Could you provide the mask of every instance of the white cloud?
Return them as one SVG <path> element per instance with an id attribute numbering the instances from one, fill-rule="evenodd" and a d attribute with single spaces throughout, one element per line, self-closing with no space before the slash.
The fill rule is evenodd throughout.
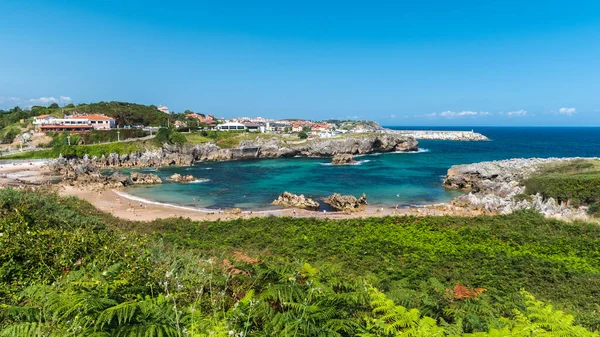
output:
<path id="1" fill-rule="evenodd" d="M 59 100 L 54 97 L 41 97 L 37 98 L 33 98 L 28 101 L 32 103 L 43 104 L 47 104 L 59 102 L 57 101 Z"/>
<path id="2" fill-rule="evenodd" d="M 389 118 L 394 119 L 396 118 L 396 115 L 395 114 L 391 114 L 390 113 Z"/>
<path id="3" fill-rule="evenodd" d="M 571 108 L 563 107 L 559 109 L 559 114 L 561 114 L 571 116 L 575 113 L 576 113 L 576 108 Z"/>
<path id="4" fill-rule="evenodd" d="M 431 117 L 429 118 L 437 117 L 452 118 L 456 118 L 474 116 L 486 116 L 491 115 L 491 113 L 483 111 L 484 112 L 468 111 L 463 111 L 457 112 L 447 110 L 449 111 L 444 111 L 440 113 L 435 113 L 437 112 L 423 115 L 426 117 Z"/>
<path id="5" fill-rule="evenodd" d="M 523 117 L 527 115 L 527 111 L 522 109 L 520 110 L 518 110 L 506 112 L 506 115 L 510 117 Z"/>
<path id="6" fill-rule="evenodd" d="M 67 103 L 72 102 L 72 101 L 71 97 L 67 96 L 60 96 L 59 98 L 60 102 L 65 103 Z"/>

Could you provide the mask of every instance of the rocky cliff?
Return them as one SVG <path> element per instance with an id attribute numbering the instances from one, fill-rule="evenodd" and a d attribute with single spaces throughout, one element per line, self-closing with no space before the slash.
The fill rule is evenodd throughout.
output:
<path id="1" fill-rule="evenodd" d="M 336 139 L 319 139 L 298 144 L 285 144 L 275 139 L 250 141 L 242 142 L 238 148 L 224 149 L 212 143 L 194 145 L 174 146 L 164 145 L 161 149 L 143 152 L 137 152 L 125 155 L 112 154 L 107 156 L 89 158 L 89 157 L 67 160 L 63 158 L 59 158 L 50 162 L 49 166 L 59 171 L 67 165 L 74 165 L 84 163 L 94 165 L 101 168 L 153 167 L 174 165 L 181 166 L 188 166 L 198 161 L 219 161 L 264 158 L 275 158 L 300 156 L 309 157 L 329 157 L 339 154 L 363 154 L 379 152 L 414 151 L 418 150 L 418 143 L 414 138 L 398 135 L 382 134 L 380 135 L 369 135 Z"/>
<path id="2" fill-rule="evenodd" d="M 551 158 L 545 159 L 533 158 L 531 159 L 516 159 L 478 163 L 463 165 L 457 165 L 450 168 L 443 183 L 444 187 L 466 190 L 471 193 L 454 198 L 451 202 L 451 205 L 463 208 L 480 211 L 491 214 L 507 214 L 517 210 L 526 209 L 533 209 L 547 216 L 573 218 L 587 216 L 585 207 L 575 208 L 565 205 L 561 205 L 551 198 L 546 200 L 540 195 L 524 196 L 525 189 L 520 182 L 534 174 L 540 169 L 542 164 L 580 159 L 582 158 Z"/>

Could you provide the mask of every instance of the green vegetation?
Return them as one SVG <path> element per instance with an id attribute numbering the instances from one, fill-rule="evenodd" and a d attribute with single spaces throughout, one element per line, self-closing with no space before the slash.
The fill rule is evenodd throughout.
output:
<path id="1" fill-rule="evenodd" d="M 239 146 L 242 141 L 263 140 L 268 140 L 275 139 L 281 141 L 297 141 L 297 138 L 290 138 L 277 134 L 271 134 L 242 131 L 209 131 L 206 130 L 202 131 L 185 134 L 188 141 L 193 144 L 202 143 L 213 142 L 221 148 L 234 148 Z"/>
<path id="2" fill-rule="evenodd" d="M 80 104 L 68 109 L 65 109 L 65 113 L 72 113 L 74 110 L 80 113 L 97 114 L 103 114 L 107 116 L 115 118 L 117 124 L 122 126 L 127 125 L 162 126 L 167 126 L 169 120 L 173 121 L 175 117 L 157 110 L 157 107 L 153 105 L 145 105 L 132 103 L 111 101 L 112 102 L 100 102 L 88 104 Z"/>
<path id="3" fill-rule="evenodd" d="M 160 128 L 156 134 L 155 138 L 153 139 L 155 144 L 159 146 L 163 145 L 164 143 L 180 145 L 180 146 L 187 142 L 186 138 L 183 134 L 176 131 L 172 126 L 168 128 Z"/>
<path id="4" fill-rule="evenodd" d="M 15 126 L 11 126 L 0 130 L 0 144 L 11 144 L 14 140 L 20 133 L 21 131 L 19 127 Z"/>
<path id="5" fill-rule="evenodd" d="M 70 104 L 64 107 L 59 107 L 57 104 L 53 104 L 48 107 L 35 106 L 28 110 L 24 110 L 18 107 L 5 111 L 0 111 L 0 130 L 10 125 L 18 122 L 22 120 L 31 120 L 32 117 L 47 114 L 60 118 L 66 115 L 74 113 L 101 114 L 115 118 L 117 125 L 123 126 L 128 125 L 161 126 L 166 126 L 171 122 L 178 120 L 183 121 L 185 118 L 183 114 L 166 114 L 157 110 L 157 107 L 153 105 L 145 105 L 132 103 L 111 101 L 112 102 L 99 102 L 95 103 L 74 105 Z"/>
<path id="6" fill-rule="evenodd" d="M 143 152 L 147 149 L 151 149 L 155 147 L 149 141 L 116 142 L 114 143 L 91 145 L 74 145 L 68 146 L 66 139 L 63 144 L 55 146 L 51 149 L 25 152 L 4 156 L 1 159 L 33 159 L 56 158 L 60 155 L 67 158 L 81 158 L 87 154 L 91 157 L 101 157 L 102 155 L 107 156 L 112 153 L 116 153 L 120 155 L 129 154 L 133 152 Z M 71 140 L 73 145 L 73 137 Z"/>
<path id="7" fill-rule="evenodd" d="M 75 198 L 60 198 L 53 194 L 23 192 L 8 189 L 0 190 L 0 313 L 0 336 L 378 336 L 599 336 L 587 330 L 599 328 L 598 293 L 600 282 L 600 228 L 591 224 L 554 221 L 529 212 L 493 217 L 388 217 L 338 221 L 272 217 L 222 222 L 195 222 L 180 218 L 141 223 L 116 219 Z M 562 312 L 533 298 L 553 303 Z"/>
<path id="8" fill-rule="evenodd" d="M 308 138 L 308 137 L 307 133 L 303 130 L 299 132 L 298 135 L 298 136 L 300 139 L 304 139 Z"/>
<path id="9" fill-rule="evenodd" d="M 600 161 L 594 160 L 583 160 L 578 160 L 549 164 L 544 165 L 539 173 L 523 181 L 527 194 L 534 194 L 539 193 L 545 198 L 553 198 L 559 202 L 567 202 L 575 206 L 584 205 L 591 205 L 600 202 Z"/>

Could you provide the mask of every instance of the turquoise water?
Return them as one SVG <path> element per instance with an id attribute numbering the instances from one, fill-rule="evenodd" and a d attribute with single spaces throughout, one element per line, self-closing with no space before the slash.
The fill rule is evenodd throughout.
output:
<path id="1" fill-rule="evenodd" d="M 336 193 L 359 195 L 366 193 L 370 204 L 384 206 L 439 203 L 448 201 L 461 193 L 445 189 L 440 185 L 448 169 L 451 165 L 501 159 L 535 157 L 600 156 L 600 128 L 481 128 L 474 129 L 489 137 L 490 142 L 419 141 L 420 152 L 376 154 L 357 157 L 359 164 L 347 166 L 329 166 L 330 159 L 291 158 L 281 159 L 268 159 L 210 163 L 199 163 L 191 167 L 176 167 L 160 168 L 157 173 L 152 169 L 143 169 L 139 171 L 156 173 L 164 179 L 174 173 L 189 174 L 206 181 L 188 184 L 166 183 L 159 185 L 129 188 L 124 192 L 153 201 L 203 208 L 225 208 L 238 207 L 246 210 L 269 209 L 276 208 L 270 204 L 283 190 L 317 199 Z M 457 128 L 452 130 L 469 130 L 472 128 Z"/>

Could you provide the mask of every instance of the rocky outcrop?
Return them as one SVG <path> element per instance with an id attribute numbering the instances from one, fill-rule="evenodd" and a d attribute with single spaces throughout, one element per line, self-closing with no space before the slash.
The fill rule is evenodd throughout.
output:
<path id="1" fill-rule="evenodd" d="M 525 187 L 520 183 L 525 179 L 531 176 L 541 168 L 542 164 L 575 160 L 583 158 L 550 158 L 546 159 L 535 158 L 531 159 L 515 159 L 453 166 L 449 169 L 443 184 L 445 187 L 470 191 L 471 193 L 454 198 L 450 205 L 466 209 L 479 211 L 488 214 L 508 214 L 517 210 L 528 209 L 533 209 L 549 217 L 572 218 L 585 217 L 587 209 L 583 207 L 575 208 L 568 205 L 557 203 L 553 198 L 545 199 L 539 194 L 529 196 L 525 195 Z"/>
<path id="2" fill-rule="evenodd" d="M 322 200 L 333 208 L 340 211 L 357 211 L 361 210 L 363 206 L 368 205 L 365 193 L 359 198 L 349 195 L 341 195 L 335 192 L 334 194 Z"/>
<path id="3" fill-rule="evenodd" d="M 379 152 L 391 152 L 400 151 L 405 152 L 418 150 L 418 142 L 413 138 L 390 134 L 382 134 L 371 136 L 349 137 L 340 139 L 322 140 L 309 143 L 300 148 L 300 153 L 305 156 L 314 157 L 329 157 L 338 154 L 365 154 Z"/>
<path id="4" fill-rule="evenodd" d="M 100 168 L 120 168 L 174 166 L 189 166 L 198 161 L 219 161 L 264 158 L 277 158 L 301 156 L 308 157 L 330 157 L 341 154 L 358 155 L 379 152 L 414 151 L 418 150 L 418 142 L 413 138 L 400 135 L 388 134 L 377 134 L 335 139 L 318 139 L 301 143 L 287 143 L 277 139 L 261 139 L 241 142 L 238 148 L 224 149 L 212 143 L 179 146 L 166 144 L 160 149 L 137 152 L 125 155 L 111 154 L 107 156 L 77 158 L 68 160 L 61 157 L 50 162 L 49 166 L 60 172 L 67 166 L 74 166 L 85 163 L 94 165 Z"/>
<path id="5" fill-rule="evenodd" d="M 291 207 L 307 209 L 318 210 L 320 206 L 320 204 L 312 199 L 311 198 L 307 198 L 303 195 L 297 195 L 290 193 L 286 191 L 281 194 L 277 199 L 272 202 L 274 205 L 278 205 L 286 207 Z"/>
<path id="6" fill-rule="evenodd" d="M 116 172 L 109 176 L 102 175 L 100 171 L 96 166 L 89 164 L 80 164 L 76 166 L 68 166 L 63 169 L 61 173 L 63 177 L 64 182 L 70 185 L 75 186 L 83 187 L 87 189 L 98 190 L 117 188 L 123 187 L 129 185 L 129 177 L 119 172 Z"/>
<path id="7" fill-rule="evenodd" d="M 354 159 L 353 155 L 349 154 L 337 154 L 333 156 L 331 164 L 336 165 L 345 165 L 352 164 L 356 162 Z"/>
<path id="8" fill-rule="evenodd" d="M 190 175 L 181 175 L 177 173 L 176 173 L 166 179 L 172 182 L 183 183 L 188 183 L 196 180 L 196 178 L 194 176 Z"/>
<path id="9" fill-rule="evenodd" d="M 162 179 L 158 176 L 154 174 L 148 174 L 136 172 L 131 172 L 130 177 L 131 183 L 134 184 L 158 184 L 162 183 Z"/>

